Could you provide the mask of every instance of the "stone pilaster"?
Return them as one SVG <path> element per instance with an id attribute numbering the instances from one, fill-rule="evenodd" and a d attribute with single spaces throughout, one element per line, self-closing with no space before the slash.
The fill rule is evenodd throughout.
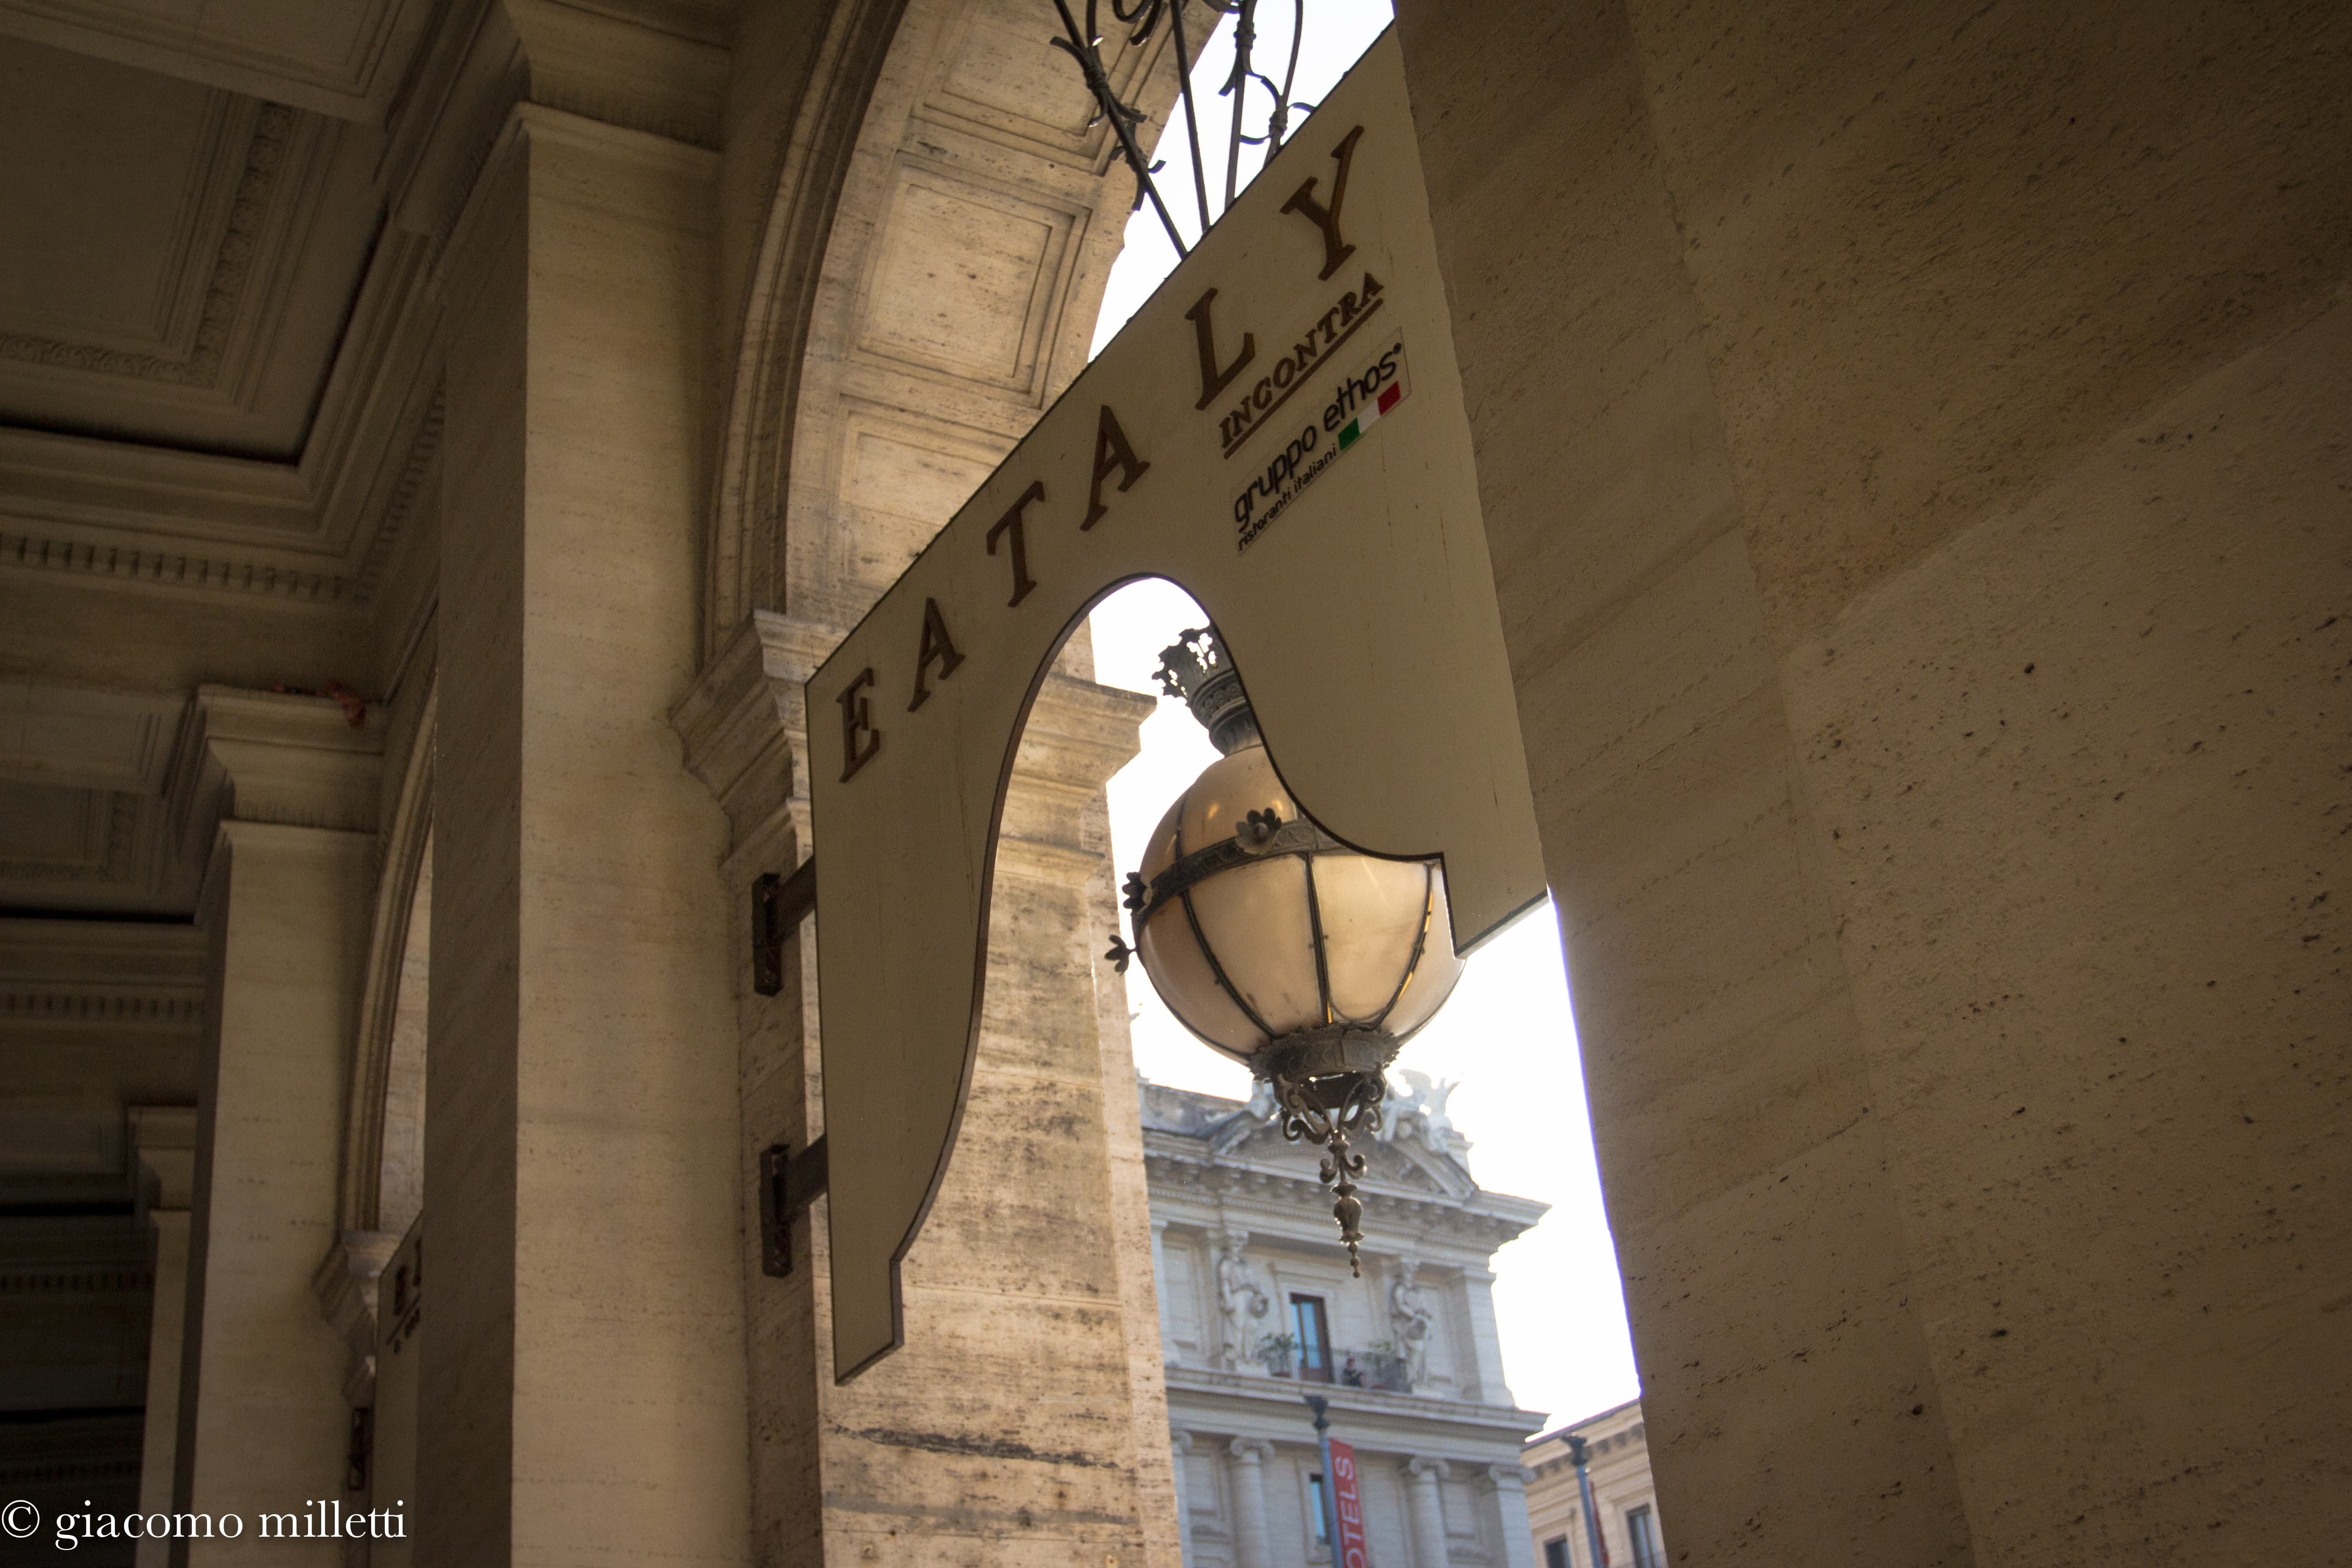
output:
<path id="1" fill-rule="evenodd" d="M 1449 1561 L 1441 1484 L 1451 1474 L 1447 1463 L 1440 1458 L 1412 1457 L 1400 1467 L 1407 1486 L 1409 1531 L 1412 1552 L 1412 1568 L 1444 1568 Z"/>
<path id="2" fill-rule="evenodd" d="M 381 715 L 371 710 L 355 728 L 333 700 L 207 687 L 199 689 L 178 775 L 185 821 L 201 821 L 217 802 L 220 819 L 199 918 L 210 942 L 212 981 L 196 1124 L 173 1472 L 174 1510 L 256 1518 L 342 1495 L 348 1434 L 344 1348 L 301 1285 L 335 1237 L 344 1058 L 354 1026 L 373 877 L 373 832 L 383 740 Z M 272 1544 L 268 1562 L 331 1563 L 340 1555 L 333 1542 Z M 196 1564 L 253 1555 L 254 1545 L 194 1542 L 180 1560 Z"/>
<path id="3" fill-rule="evenodd" d="M 1490 1464 L 1481 1468 L 1475 1484 L 1487 1514 L 1486 1526 L 1496 1533 L 1491 1538 L 1500 1542 L 1502 1568 L 1537 1568 L 1525 1489 L 1533 1477 L 1533 1471 L 1517 1464 Z"/>
<path id="4" fill-rule="evenodd" d="M 185 1321 L 189 1226 L 194 1179 L 196 1115 L 193 1108 L 175 1106 L 131 1107 L 129 1112 L 131 1148 L 147 1199 L 147 1215 L 155 1240 L 145 1420 L 141 1467 L 140 1506 L 143 1514 L 172 1509 L 183 1342 Z M 169 1559 L 169 1542 L 142 1540 L 135 1550 L 136 1568 L 165 1568 Z"/>
<path id="5" fill-rule="evenodd" d="M 810 841 L 802 682 L 835 640 L 835 633 L 783 616 L 757 611 L 705 666 L 696 684 L 671 714 L 689 768 L 719 804 L 729 823 L 728 847 L 715 868 L 731 949 L 739 1119 L 735 1152 L 743 1238 L 736 1266 L 744 1290 L 753 1531 L 760 1563 L 779 1568 L 819 1568 L 824 1560 L 820 1438 L 819 1285 L 824 1255 L 822 1204 L 796 1230 L 793 1273 L 782 1279 L 762 1271 L 755 1174 L 761 1151 L 776 1142 L 802 1150 L 822 1131 L 821 1083 L 816 1049 L 814 923 L 806 921 L 783 946 L 783 991 L 772 997 L 756 994 L 750 965 L 751 885 L 761 873 L 788 874 L 808 857 Z"/>
<path id="6" fill-rule="evenodd" d="M 1164 1293 L 1155 1291 L 1158 1321 L 1162 1349 L 1163 1364 L 1174 1357 L 1175 1350 L 1170 1303 Z M 1167 1222 L 1156 1217 L 1150 1223 L 1151 1263 L 1155 1280 L 1165 1278 L 1165 1243 Z"/>
<path id="7" fill-rule="evenodd" d="M 1263 1463 L 1273 1456 L 1273 1445 L 1262 1439 L 1236 1437 L 1230 1444 L 1228 1474 L 1234 1507 L 1236 1568 L 1274 1568 Z"/>
<path id="8" fill-rule="evenodd" d="M 1193 1445 L 1192 1435 L 1188 1431 L 1178 1429 L 1171 1432 L 1171 1469 L 1173 1474 L 1175 1511 L 1181 1568 L 1191 1568 L 1192 1551 L 1191 1536 L 1191 1507 L 1187 1465 Z"/>
<path id="9" fill-rule="evenodd" d="M 420 1363 L 417 1560 L 424 1564 L 635 1559 L 731 1566 L 750 1560 L 737 1084 L 729 917 L 713 870 L 726 848 L 726 821 L 682 766 L 668 714 L 691 688 L 698 653 L 700 381 L 714 155 L 679 142 L 527 104 L 510 112 L 441 255 L 446 390 L 424 1219 L 434 1300 Z"/>

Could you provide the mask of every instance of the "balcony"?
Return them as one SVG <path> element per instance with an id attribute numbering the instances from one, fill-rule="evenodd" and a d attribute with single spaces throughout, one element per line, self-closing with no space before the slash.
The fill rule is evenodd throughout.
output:
<path id="1" fill-rule="evenodd" d="M 1351 1350 L 1334 1349 L 1317 1352 L 1302 1351 L 1294 1336 L 1268 1335 L 1260 1342 L 1255 1358 L 1272 1376 L 1307 1383 L 1363 1388 L 1400 1394 L 1412 1393 L 1408 1359 L 1387 1345 Z"/>

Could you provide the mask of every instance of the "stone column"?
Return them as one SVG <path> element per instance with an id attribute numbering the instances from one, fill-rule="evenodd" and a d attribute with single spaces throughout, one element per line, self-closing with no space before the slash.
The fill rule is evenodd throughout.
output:
<path id="1" fill-rule="evenodd" d="M 1149 700 L 1055 673 L 1039 689 L 1017 757 L 999 837 L 985 1007 L 966 1110 L 945 1183 L 904 1268 L 905 1346 L 842 1387 L 832 1384 L 814 1284 L 829 1268 L 824 1206 L 795 1239 L 794 1273 L 780 1280 L 760 1274 L 757 1237 L 745 1230 L 752 1391 L 752 1470 L 763 1550 L 805 1563 L 961 1538 L 969 1499 L 984 1491 L 1000 1514 L 1027 1513 L 1030 1545 L 1162 1568 L 1181 1563 L 1158 1327 L 1133 1069 L 1116 978 L 1098 959 L 1117 916 L 1101 787 L 1134 753 Z M 790 869 L 813 847 L 807 810 L 802 682 L 837 638 L 824 627 L 762 612 L 714 660 L 672 717 L 690 765 L 730 818 L 734 847 L 720 865 L 730 905 L 747 911 L 752 878 Z M 801 1146 L 824 1129 L 813 958 L 821 911 L 785 948 L 782 993 L 761 997 L 739 964 L 737 1025 L 745 1167 L 772 1142 Z M 1042 1456 L 1082 1453 L 1104 1464 L 1006 1464 L 991 1450 L 1015 1443 Z"/>
<path id="2" fill-rule="evenodd" d="M 698 653 L 700 383 L 714 155 L 683 143 L 524 103 L 489 151 L 440 260 L 446 388 L 425 1176 L 433 1310 L 422 1338 L 415 1552 L 419 1563 L 647 1560 L 733 1566 L 751 1558 L 741 1249 L 750 1173 L 738 1162 L 734 946 L 717 876 L 727 837 L 719 810 L 682 765 L 668 714 L 691 688 Z"/>
<path id="3" fill-rule="evenodd" d="M 218 801 L 222 815 L 198 918 L 210 943 L 212 977 L 197 1112 L 173 1470 L 173 1509 L 257 1519 L 342 1495 L 348 1434 L 343 1345 L 320 1315 L 307 1286 L 316 1262 L 336 1238 L 344 1064 L 354 1027 L 375 870 L 373 855 L 383 731 L 373 710 L 353 729 L 340 704 L 323 699 L 199 688 L 175 785 L 191 821 Z M 341 1556 L 334 1541 L 259 1543 L 254 1540 L 191 1543 L 181 1562 L 333 1563 Z"/>
<path id="4" fill-rule="evenodd" d="M 1263 1461 L 1272 1456 L 1274 1447 L 1264 1439 L 1236 1437 L 1229 1445 L 1230 1462 L 1228 1473 L 1234 1502 L 1236 1568 L 1274 1568 L 1264 1482 Z"/>
<path id="5" fill-rule="evenodd" d="M 1503 1568 L 1537 1568 L 1525 1488 L 1533 1478 L 1532 1470 L 1517 1464 L 1491 1464 L 1483 1468 L 1476 1482 L 1502 1549 Z"/>
<path id="6" fill-rule="evenodd" d="M 1412 1568 L 1445 1568 L 1448 1559 L 1445 1526 L 1440 1484 L 1451 1473 L 1445 1460 L 1415 1456 L 1407 1459 L 1401 1468 L 1407 1480 L 1409 1527 L 1412 1548 Z"/>
<path id="7" fill-rule="evenodd" d="M 1173 1430 L 1171 1435 L 1171 1463 L 1180 1557 L 1180 1568 L 1191 1568 L 1192 1551 L 1190 1526 L 1191 1503 L 1187 1464 L 1193 1444 L 1192 1433 L 1182 1430 Z"/>
<path id="8" fill-rule="evenodd" d="M 184 1106 L 131 1107 L 130 1116 L 131 1142 L 142 1182 L 154 1184 L 147 1215 L 156 1236 L 145 1417 L 139 1503 L 142 1513 L 171 1510 L 173 1497 L 183 1341 L 185 1321 L 187 1262 L 196 1124 L 195 1111 Z M 169 1542 L 142 1539 L 136 1549 L 137 1568 L 163 1568 L 169 1559 Z"/>

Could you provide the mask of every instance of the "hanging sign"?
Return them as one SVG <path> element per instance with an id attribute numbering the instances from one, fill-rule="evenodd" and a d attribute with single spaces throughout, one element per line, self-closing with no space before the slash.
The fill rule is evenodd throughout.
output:
<path id="1" fill-rule="evenodd" d="M 1339 1568 L 1369 1568 L 1358 1471 L 1352 1446 L 1336 1438 L 1328 1441 L 1334 1504 L 1339 1531 L 1335 1560 Z"/>
<path id="2" fill-rule="evenodd" d="M 807 683 L 814 837 L 824 861 L 818 940 L 836 1376 L 846 1379 L 903 1342 L 898 1271 L 944 1175 L 979 1035 L 996 830 L 1023 723 L 1057 649 L 1095 603 L 1124 582 L 1165 576 L 1200 601 L 1242 673 L 1271 757 L 1292 797 L 1331 835 L 1370 854 L 1443 858 L 1457 950 L 1469 950 L 1546 892 L 1458 377 L 1394 30 L 1373 48 Z"/>

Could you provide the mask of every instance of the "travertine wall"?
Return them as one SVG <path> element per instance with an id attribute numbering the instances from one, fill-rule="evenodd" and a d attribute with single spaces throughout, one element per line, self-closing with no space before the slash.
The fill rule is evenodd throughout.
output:
<path id="1" fill-rule="evenodd" d="M 735 957 L 715 868 L 725 844 L 720 811 L 681 765 L 668 715 L 697 662 L 696 361 L 711 158 L 679 142 L 530 106 L 509 120 L 446 254 L 449 443 L 445 458 L 425 1189 L 432 1314 L 422 1342 L 417 1561 L 429 1563 L 646 1558 L 714 1564 L 750 1561 L 732 980 Z"/>
<path id="2" fill-rule="evenodd" d="M 1998 8 L 1971 15 L 1830 6 L 1406 5 L 1402 22 L 1550 873 L 1562 920 L 1664 1509 L 1693 1561 L 2314 1561 L 2347 1523 L 2346 1062 L 2344 673 L 2352 650 L 2346 500 L 2352 195 L 2344 147 L 2352 25 L 2338 7 Z"/>

